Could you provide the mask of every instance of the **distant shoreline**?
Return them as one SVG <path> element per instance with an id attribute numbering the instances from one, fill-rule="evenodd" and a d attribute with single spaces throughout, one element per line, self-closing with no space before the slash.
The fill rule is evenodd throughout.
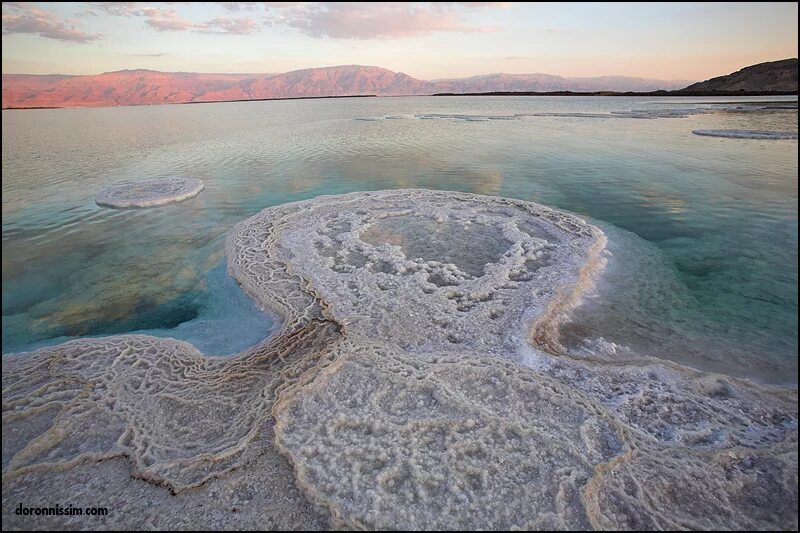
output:
<path id="1" fill-rule="evenodd" d="M 366 95 L 346 95 L 324 96 L 308 96 L 288 97 L 270 98 L 248 99 L 222 100 L 200 101 L 178 102 L 174 104 L 178 105 L 189 104 L 220 103 L 237 102 L 268 101 L 297 100 L 323 99 L 338 98 L 353 98 L 378 97 L 378 95 L 372 94 L 368 94 Z"/>
<path id="2" fill-rule="evenodd" d="M 498 91 L 475 93 L 436 93 L 431 96 L 627 96 L 642 96 L 673 97 L 677 96 L 696 97 L 718 96 L 722 97 L 739 96 L 797 96 L 799 91 L 694 91 L 676 90 L 672 91 L 660 90 L 659 91 L 641 92 L 628 91 L 628 92 L 607 91 L 585 92 L 561 91 L 542 92 L 524 91 Z"/>
<path id="3" fill-rule="evenodd" d="M 589 92 L 555 91 L 549 92 L 515 91 L 499 91 L 476 93 L 443 93 L 408 95 L 392 95 L 380 96 L 375 94 L 359 95 L 309 96 L 269 98 L 222 100 L 194 101 L 142 104 L 61 106 L 6 107 L 1 110 L 68 109 L 101 108 L 116 107 L 175 105 L 222 103 L 299 100 L 382 97 L 386 98 L 456 96 L 587 96 L 632 97 L 642 96 L 651 97 L 705 97 L 760 96 L 798 96 L 798 92 L 782 91 L 679 91 L 625 92 L 605 91 Z"/>
<path id="4" fill-rule="evenodd" d="M 195 101 L 142 104 L 103 105 L 93 106 L 89 105 L 71 106 L 47 106 L 25 107 L 3 107 L 2 110 L 22 110 L 45 109 L 73 109 L 96 108 L 121 107 L 146 106 L 173 105 L 201 104 L 218 103 L 245 102 L 273 101 L 294 100 L 329 99 L 344 98 L 360 98 L 377 97 L 379 96 L 371 93 L 366 95 L 345 95 L 323 96 L 306 96 L 290 97 L 247 99 L 223 100 Z M 429 95 L 408 95 L 411 96 L 431 96 Z"/>

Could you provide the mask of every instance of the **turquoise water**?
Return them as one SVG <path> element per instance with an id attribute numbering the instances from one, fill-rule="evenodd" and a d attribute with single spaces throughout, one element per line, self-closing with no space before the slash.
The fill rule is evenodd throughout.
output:
<path id="1" fill-rule="evenodd" d="M 2 112 L 3 354 L 75 337 L 140 331 L 190 340 L 209 353 L 228 354 L 253 344 L 276 327 L 274 318 L 258 313 L 224 273 L 224 237 L 234 224 L 268 206 L 325 194 L 412 187 L 456 190 L 513 197 L 542 203 L 586 216 L 607 231 L 611 254 L 606 277 L 564 330 L 566 344 L 589 351 L 602 349 L 599 339 L 619 347 L 618 354 L 645 353 L 699 367 L 771 382 L 797 383 L 798 141 L 729 139 L 692 135 L 693 129 L 741 129 L 797 131 L 797 110 L 695 115 L 654 120 L 565 117 L 525 117 L 515 120 L 417 119 L 418 114 L 506 115 L 547 112 L 582 113 L 696 107 L 731 99 L 675 99 L 560 97 L 417 97 L 320 100 Z M 94 193 L 119 181 L 185 175 L 204 180 L 207 189 L 193 200 L 154 209 L 112 210 L 95 206 Z M 367 122 L 356 118 L 405 117 Z"/>

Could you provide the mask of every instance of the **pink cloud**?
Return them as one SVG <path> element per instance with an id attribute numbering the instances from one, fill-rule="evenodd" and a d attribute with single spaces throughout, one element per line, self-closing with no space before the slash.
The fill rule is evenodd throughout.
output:
<path id="1" fill-rule="evenodd" d="M 61 21 L 53 14 L 26 2 L 8 2 L 3 4 L 4 11 L 9 11 L 2 14 L 2 31 L 3 35 L 19 33 L 37 34 L 41 37 L 58 40 L 85 43 L 100 38 L 102 34 L 93 34 L 84 32 L 77 27 L 75 21 Z"/>
<path id="2" fill-rule="evenodd" d="M 143 17 L 146 24 L 158 31 L 194 31 L 202 33 L 231 34 L 243 35 L 252 33 L 261 28 L 257 20 L 247 17 L 232 18 L 221 16 L 216 17 L 202 23 L 197 23 L 181 17 L 174 8 L 162 7 L 157 7 L 139 2 L 97 2 L 91 3 L 91 7 L 100 9 L 111 15 L 130 17 Z M 252 7 L 249 2 L 237 3 L 223 3 L 224 7 L 231 12 Z"/>
<path id="3" fill-rule="evenodd" d="M 216 2 L 229 12 L 252 11 L 264 6 L 268 14 L 263 18 L 264 25 L 279 25 L 291 27 L 313 37 L 325 37 L 341 39 L 386 39 L 419 36 L 439 32 L 454 32 L 467 33 L 496 31 L 496 28 L 473 24 L 466 20 L 466 15 L 481 9 L 495 9 L 509 7 L 509 2 L 452 2 L 430 3 L 376 2 L 260 2 Z M 182 18 L 172 6 L 174 2 L 155 5 L 141 2 L 89 2 L 87 14 L 96 9 L 115 16 L 142 17 L 146 24 L 158 31 L 193 31 L 203 33 L 245 35 L 257 32 L 262 26 L 256 18 L 218 16 L 204 22 L 198 22 Z M 15 27 L 16 21 L 9 21 L 9 28 Z M 80 39 L 81 35 L 75 35 L 74 41 Z M 4 32 L 6 27 L 4 16 Z"/>
<path id="4" fill-rule="evenodd" d="M 495 31 L 490 27 L 471 26 L 465 22 L 460 5 L 455 3 L 445 4 L 375 3 L 357 3 L 320 3 L 274 6 L 280 10 L 268 19 L 269 23 L 285 24 L 314 37 L 327 37 L 347 39 L 399 38 L 438 32 L 480 32 Z"/>
<path id="5" fill-rule="evenodd" d="M 463 7 L 477 9 L 491 8 L 494 9 L 505 9 L 510 8 L 513 4 L 513 2 L 439 2 L 439 4 L 446 4 L 457 5 Z"/>
<path id="6" fill-rule="evenodd" d="M 181 18 L 174 9 L 170 9 L 150 7 L 145 7 L 138 10 L 139 14 L 143 15 L 146 19 L 147 24 L 159 31 L 181 31 L 193 28 L 194 24 L 189 20 Z"/>
<path id="7" fill-rule="evenodd" d="M 174 9 L 163 7 L 157 7 L 140 2 L 89 2 L 91 8 L 99 9 L 110 15 L 128 17 L 145 17 L 145 23 L 157 30 L 162 31 L 180 31 L 189 29 L 194 25 L 191 21 L 181 18 Z"/>
<path id="8" fill-rule="evenodd" d="M 260 4 L 265 4 L 262 2 L 216 2 L 223 7 L 228 11 L 232 12 L 247 11 L 253 11 L 257 9 Z"/>
<path id="9" fill-rule="evenodd" d="M 237 34 L 241 35 L 253 33 L 259 29 L 259 25 L 257 21 L 251 18 L 242 17 L 238 18 L 216 17 L 204 23 L 196 25 L 197 31 L 205 33 L 214 33 Z"/>
<path id="10" fill-rule="evenodd" d="M 144 6 L 139 2 L 90 2 L 88 3 L 91 7 L 99 9 L 111 15 L 124 16 L 141 15 L 140 8 Z"/>

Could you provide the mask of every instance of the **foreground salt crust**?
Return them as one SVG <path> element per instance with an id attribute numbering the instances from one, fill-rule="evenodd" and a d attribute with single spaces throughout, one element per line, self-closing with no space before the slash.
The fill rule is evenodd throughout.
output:
<path id="1" fill-rule="evenodd" d="M 142 180 L 135 182 L 118 184 L 104 189 L 98 193 L 95 200 L 98 206 L 116 208 L 134 208 L 153 207 L 178 202 L 195 197 L 204 189 L 203 181 L 193 178 L 175 177 Z"/>
<path id="2" fill-rule="evenodd" d="M 413 528 L 603 528 L 797 528 L 797 391 L 767 387 L 649 359 L 624 364 L 571 356 L 558 342 L 558 327 L 602 268 L 604 234 L 579 218 L 528 202 L 460 193 L 402 190 L 325 197 L 269 208 L 236 226 L 227 243 L 229 270 L 255 301 L 283 317 L 282 330 L 260 345 L 233 358 L 208 358 L 185 342 L 131 335 L 81 340 L 3 359 L 3 500 L 34 505 L 57 501 L 112 508 L 108 518 L 92 523 L 67 517 L 22 520 L 4 505 L 4 523 L 16 527 L 70 527 Z"/>

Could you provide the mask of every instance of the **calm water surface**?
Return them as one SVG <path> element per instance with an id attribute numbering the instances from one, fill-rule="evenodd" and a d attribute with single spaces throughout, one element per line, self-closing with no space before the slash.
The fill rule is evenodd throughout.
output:
<path id="1" fill-rule="evenodd" d="M 565 329 L 564 342 L 574 349 L 620 354 L 647 353 L 698 367 L 778 383 L 797 383 L 798 195 L 798 145 L 796 140 L 751 140 L 699 137 L 692 129 L 751 129 L 797 131 L 797 112 L 710 114 L 658 120 L 543 117 L 476 122 L 412 118 L 423 113 L 494 115 L 545 112 L 599 112 L 690 107 L 734 99 L 682 99 L 559 97 L 415 97 L 318 100 L 2 112 L 3 354 L 77 337 L 138 331 L 190 340 L 209 353 L 233 353 L 260 340 L 276 327 L 271 318 L 261 315 L 224 272 L 224 237 L 235 223 L 269 206 L 326 194 L 409 187 L 455 190 L 520 198 L 575 212 L 601 226 L 609 236 L 611 256 L 606 278 Z M 171 175 L 199 177 L 207 189 L 195 199 L 157 209 L 109 210 L 94 205 L 95 192 L 112 183 Z M 354 120 L 388 115 L 406 118 L 371 121 Z"/>

